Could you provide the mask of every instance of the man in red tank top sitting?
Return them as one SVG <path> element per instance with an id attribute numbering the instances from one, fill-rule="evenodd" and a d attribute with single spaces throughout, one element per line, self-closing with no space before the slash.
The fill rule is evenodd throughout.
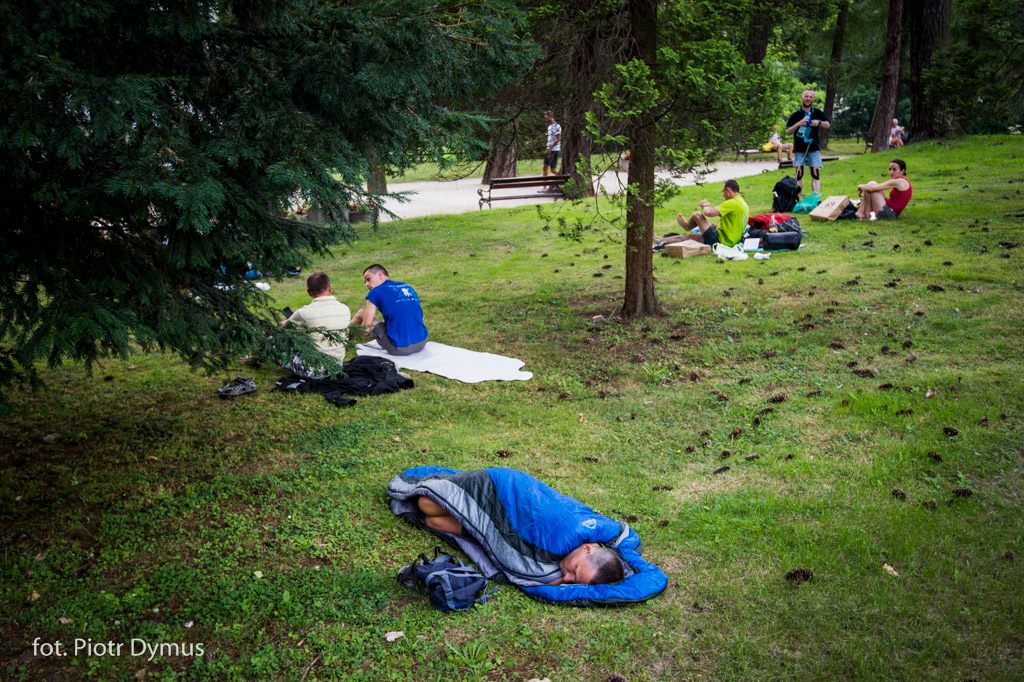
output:
<path id="1" fill-rule="evenodd" d="M 889 180 L 879 183 L 872 181 L 865 184 L 858 185 L 858 194 L 862 199 L 857 209 L 856 216 L 860 220 L 897 219 L 910 201 L 912 194 L 912 186 L 906 175 L 906 162 L 901 159 L 892 159 L 889 164 Z M 883 195 L 886 188 L 891 190 L 888 199 Z"/>

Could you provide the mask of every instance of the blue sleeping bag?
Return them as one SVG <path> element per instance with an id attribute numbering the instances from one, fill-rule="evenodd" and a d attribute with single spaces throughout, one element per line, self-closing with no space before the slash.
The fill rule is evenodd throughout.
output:
<path id="1" fill-rule="evenodd" d="M 463 531 L 459 536 L 442 533 L 437 534 L 462 550 L 488 578 L 511 583 L 533 598 L 554 603 L 582 606 L 622 605 L 644 601 L 662 592 L 667 587 L 667 576 L 658 567 L 642 559 L 640 538 L 631 528 L 596 512 L 580 502 L 556 491 L 530 475 L 517 470 L 498 468 L 462 472 L 440 467 L 427 466 L 408 469 L 391 480 L 388 489 L 392 512 L 426 529 L 425 519 L 415 499 L 425 495 L 436 502 L 462 523 Z M 595 585 L 574 584 L 549 585 L 561 576 L 559 560 L 587 541 L 601 543 L 615 550 L 627 565 L 626 577 L 618 583 Z"/>

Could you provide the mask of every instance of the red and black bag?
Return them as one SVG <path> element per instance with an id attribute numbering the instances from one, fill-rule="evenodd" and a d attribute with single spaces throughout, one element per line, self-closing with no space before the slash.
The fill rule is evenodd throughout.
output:
<path id="1" fill-rule="evenodd" d="M 748 220 L 748 226 L 752 229 L 768 230 L 774 219 L 774 223 L 779 224 L 791 219 L 791 215 L 787 213 L 766 213 L 750 216 Z"/>

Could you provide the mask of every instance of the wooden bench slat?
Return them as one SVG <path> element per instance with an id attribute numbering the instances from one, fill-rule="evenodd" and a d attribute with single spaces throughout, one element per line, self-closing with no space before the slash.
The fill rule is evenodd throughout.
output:
<path id="1" fill-rule="evenodd" d="M 494 201 L 514 199 L 539 198 L 551 197 L 558 198 L 564 198 L 564 194 L 560 192 L 548 192 L 542 193 L 538 192 L 536 193 L 521 195 L 505 195 L 495 196 L 487 200 L 490 201 Z"/>
<path id="2" fill-rule="evenodd" d="M 493 187 L 507 187 L 524 185 L 543 184 L 562 184 L 568 180 L 570 176 L 523 176 L 525 177 L 505 178 L 492 178 L 488 184 Z"/>
<path id="3" fill-rule="evenodd" d="M 526 176 L 503 178 L 493 178 L 489 180 L 487 188 L 479 188 L 477 191 L 480 198 L 478 203 L 481 210 L 484 203 L 489 204 L 494 201 L 513 199 L 538 198 L 565 198 L 560 188 L 572 177 L 568 175 L 551 175 L 547 176 Z M 493 195 L 493 190 L 526 188 L 529 187 L 549 187 L 551 191 L 522 195 Z"/>

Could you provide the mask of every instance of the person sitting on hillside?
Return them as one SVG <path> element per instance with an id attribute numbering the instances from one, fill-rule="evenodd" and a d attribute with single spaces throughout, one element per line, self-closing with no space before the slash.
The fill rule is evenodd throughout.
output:
<path id="1" fill-rule="evenodd" d="M 626 573 L 623 562 L 615 551 L 596 543 L 588 542 L 580 545 L 559 561 L 561 576 L 547 584 L 551 585 L 572 584 L 607 584 L 621 581 Z M 422 496 L 417 499 L 418 508 L 425 516 L 425 522 L 428 528 L 437 532 L 455 535 L 462 535 L 462 524 L 438 503 L 426 496 Z"/>
<path id="2" fill-rule="evenodd" d="M 404 356 L 421 351 L 427 343 L 428 331 L 423 321 L 423 312 L 418 294 L 410 284 L 391 280 L 386 269 L 381 264 L 373 264 L 364 270 L 363 279 L 368 291 L 364 308 L 356 313 L 352 324 L 360 325 L 376 339 L 381 348 L 391 355 Z M 376 317 L 379 310 L 384 320 L 378 322 Z"/>
<path id="3" fill-rule="evenodd" d="M 861 200 L 856 212 L 857 219 L 863 220 L 886 219 L 895 219 L 899 217 L 908 204 L 912 196 L 913 189 L 910 181 L 906 176 L 906 162 L 901 159 L 892 159 L 889 164 L 889 180 L 880 183 L 873 181 L 858 185 L 857 190 Z M 883 195 L 886 189 L 891 190 L 888 199 Z"/>
<path id="4" fill-rule="evenodd" d="M 905 131 L 904 127 L 899 125 L 898 118 L 892 118 L 892 125 L 890 131 L 890 138 L 889 142 L 891 147 L 896 148 L 901 148 L 904 144 L 903 136 Z"/>
<path id="5" fill-rule="evenodd" d="M 717 243 L 730 247 L 734 246 L 742 240 L 749 216 L 749 207 L 741 195 L 739 183 L 734 179 L 725 180 L 722 190 L 724 202 L 715 208 L 705 199 L 700 202 L 701 209 L 685 219 L 681 213 L 676 216 L 677 223 L 688 233 L 655 240 L 654 250 L 661 250 L 668 244 L 691 240 L 710 245 Z M 708 216 L 721 216 L 720 226 L 713 226 L 708 220 Z M 699 229 L 699 233 L 691 233 L 694 228 Z"/>
<path id="6" fill-rule="evenodd" d="M 325 329 L 331 331 L 340 331 L 347 330 L 351 317 L 349 308 L 332 295 L 331 283 L 327 274 L 323 272 L 316 272 L 307 277 L 307 293 L 312 299 L 311 303 L 302 307 L 280 323 L 281 327 L 291 326 L 309 329 Z M 345 357 L 346 347 L 344 343 L 337 343 L 325 338 L 315 330 L 313 334 L 318 350 L 342 363 Z M 324 378 L 322 373 L 311 371 L 297 355 L 284 367 L 302 378 Z"/>

